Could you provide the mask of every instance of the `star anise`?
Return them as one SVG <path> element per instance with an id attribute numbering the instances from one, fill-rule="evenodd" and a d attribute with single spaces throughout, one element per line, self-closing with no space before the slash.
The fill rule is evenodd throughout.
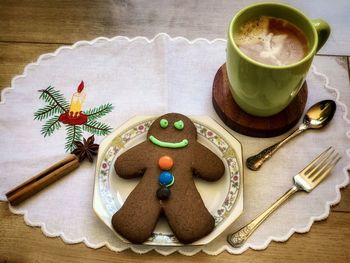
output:
<path id="1" fill-rule="evenodd" d="M 97 155 L 99 146 L 98 144 L 94 144 L 94 139 L 95 141 L 94 135 L 93 135 L 87 139 L 83 138 L 83 143 L 79 141 L 73 141 L 73 143 L 76 147 L 72 152 L 72 154 L 75 154 L 78 158 L 80 163 L 81 162 L 86 158 L 92 163 L 93 161 L 93 156 L 96 155 Z"/>

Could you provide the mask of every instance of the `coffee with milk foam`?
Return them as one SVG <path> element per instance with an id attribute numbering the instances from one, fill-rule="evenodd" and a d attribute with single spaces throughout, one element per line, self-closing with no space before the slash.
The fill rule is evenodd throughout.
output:
<path id="1" fill-rule="evenodd" d="M 303 32 L 297 27 L 291 23 L 283 19 L 267 16 L 262 16 L 260 17 L 249 21 L 243 25 L 235 36 L 235 42 L 241 51 L 249 57 L 254 60 L 264 64 L 275 65 L 280 66 L 293 64 L 303 59 L 307 55 L 308 49 L 308 42 Z"/>

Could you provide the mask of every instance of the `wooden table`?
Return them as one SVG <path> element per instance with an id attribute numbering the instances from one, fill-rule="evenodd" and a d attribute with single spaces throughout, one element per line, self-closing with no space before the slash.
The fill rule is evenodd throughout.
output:
<path id="1" fill-rule="evenodd" d="M 151 38 L 159 32 L 165 32 L 173 36 L 182 36 L 192 39 L 202 37 L 210 39 L 219 38 L 226 38 L 226 29 L 230 19 L 237 10 L 254 1 L 213 1 L 209 0 L 197 1 L 173 1 L 121 0 L 99 1 L 29 0 L 19 1 L 1 0 L 0 5 L 0 90 L 11 85 L 11 79 L 16 75 L 22 73 L 25 65 L 36 60 L 40 54 L 52 52 L 62 45 L 69 45 L 79 40 L 91 40 L 99 36 L 111 37 L 117 35 L 132 37 L 140 35 Z M 134 261 L 155 262 L 190 262 L 288 262 L 292 261 L 309 262 L 350 262 L 350 189 L 343 190 L 340 204 L 332 208 L 328 219 L 315 223 L 308 234 L 295 234 L 285 243 L 273 243 L 264 251 L 249 250 L 240 256 L 231 255 L 225 252 L 217 256 L 209 256 L 203 253 L 190 257 L 175 254 L 165 257 L 153 252 L 142 255 L 137 255 L 130 251 L 116 253 L 104 247 L 96 250 L 88 248 L 83 244 L 67 245 L 59 238 L 50 238 L 45 236 L 40 229 L 27 226 L 23 220 L 23 216 L 14 215 L 9 211 L 7 203 L 0 202 L 0 262 L 130 262 Z M 342 88 L 346 93 L 350 94 L 349 76 L 350 32 L 348 28 L 350 24 L 350 0 L 320 1 L 295 1 L 288 2 L 301 9 L 310 17 L 321 17 L 329 21 L 333 30 L 331 37 L 316 59 L 320 70 L 329 76 L 331 84 Z M 346 104 L 350 109 L 350 100 Z"/>

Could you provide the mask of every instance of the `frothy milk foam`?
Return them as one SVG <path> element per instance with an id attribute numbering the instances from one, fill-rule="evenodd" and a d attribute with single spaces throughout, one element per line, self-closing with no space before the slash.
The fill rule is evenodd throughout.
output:
<path id="1" fill-rule="evenodd" d="M 279 66 L 292 64 L 298 62 L 306 56 L 308 50 L 306 37 L 297 27 L 285 20 L 267 16 L 261 16 L 259 18 L 249 21 L 242 26 L 239 33 L 235 35 L 235 42 L 243 53 L 244 53 L 251 58 L 261 63 L 273 65 L 279 65 Z"/>

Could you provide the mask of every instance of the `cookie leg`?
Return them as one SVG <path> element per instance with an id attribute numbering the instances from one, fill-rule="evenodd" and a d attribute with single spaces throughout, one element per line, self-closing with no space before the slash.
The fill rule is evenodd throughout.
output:
<path id="1" fill-rule="evenodd" d="M 164 206 L 164 211 L 170 227 L 180 242 L 188 244 L 200 239 L 210 233 L 213 229 L 215 225 L 214 219 L 205 206 L 193 182 L 189 182 L 186 188 L 182 189 L 182 191 L 172 191 L 171 197 Z"/>
<path id="2" fill-rule="evenodd" d="M 114 229 L 121 235 L 132 243 L 143 243 L 150 237 L 155 227 L 159 217 L 161 209 L 159 202 L 155 195 L 155 191 L 150 191 L 150 185 L 145 184 L 146 178 L 142 178 L 141 182 L 136 187 L 130 194 L 121 208 L 112 216 L 112 224 Z"/>

